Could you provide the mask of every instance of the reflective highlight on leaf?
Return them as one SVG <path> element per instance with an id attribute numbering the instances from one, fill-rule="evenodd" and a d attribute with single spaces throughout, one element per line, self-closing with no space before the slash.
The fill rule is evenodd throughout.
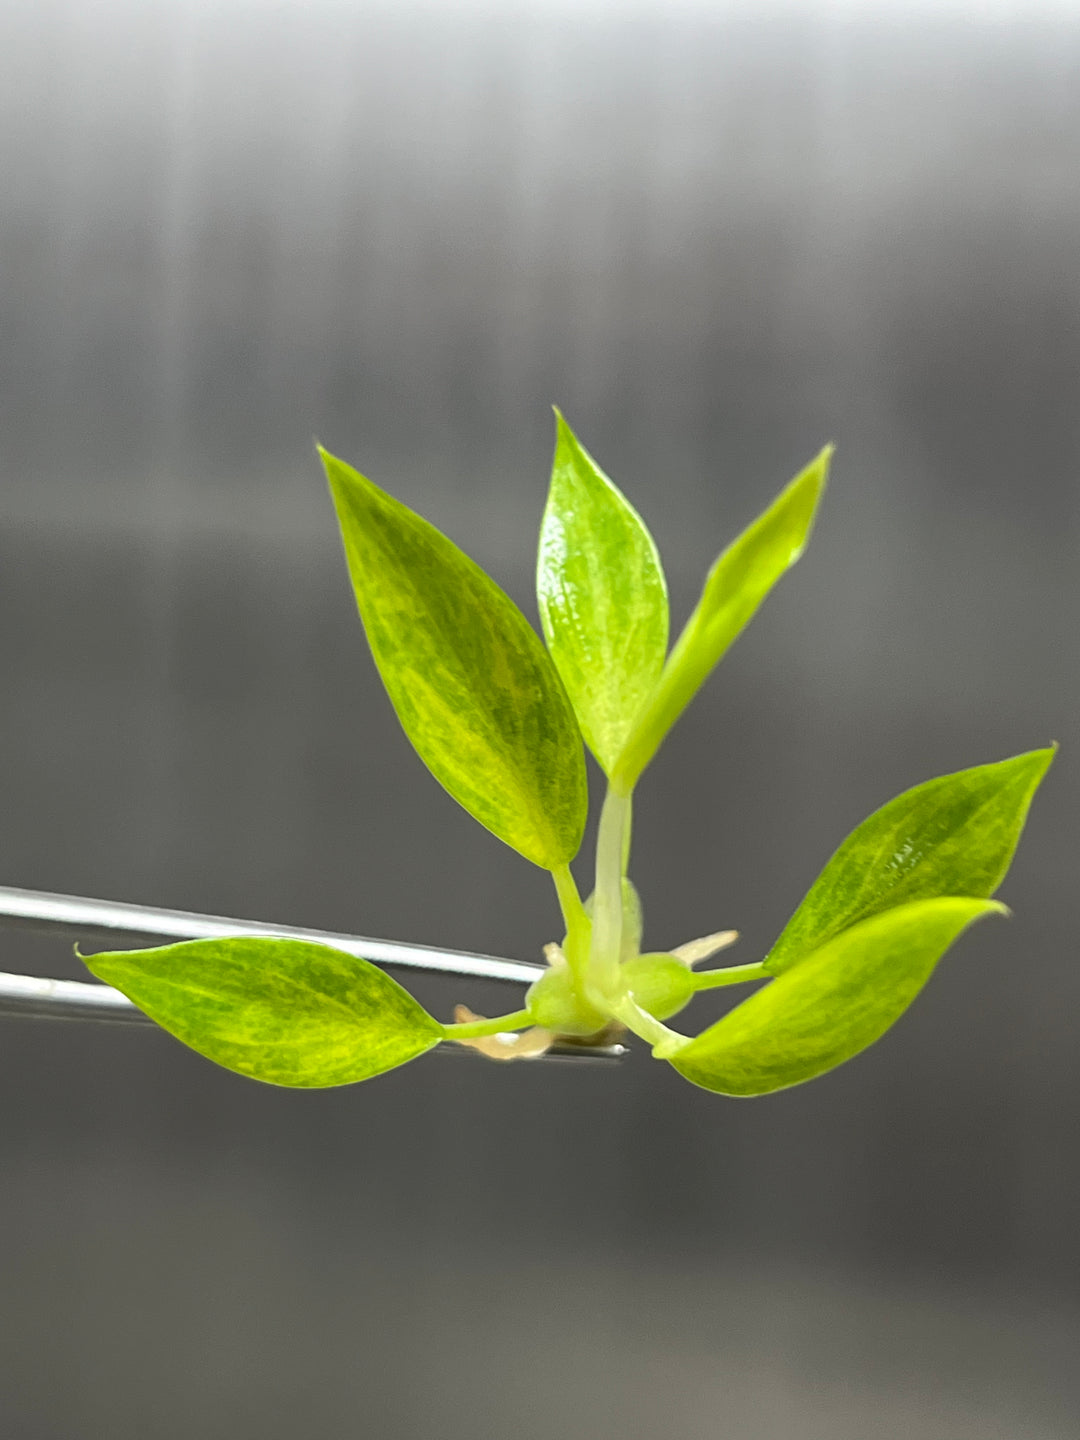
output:
<path id="1" fill-rule="evenodd" d="M 631 788 L 683 710 L 783 574 L 803 554 L 827 477 L 833 447 L 828 446 L 796 477 L 767 510 L 723 552 L 710 571 L 699 602 L 670 654 L 656 689 L 636 720 L 613 777 L 613 784 L 624 793 Z"/>
<path id="2" fill-rule="evenodd" d="M 584 757 L 578 726 L 564 688 L 537 634 L 507 595 L 478 566 L 430 524 L 329 453 L 320 450 L 337 511 L 358 606 L 377 667 L 406 734 L 435 777 L 474 818 L 537 865 L 552 869 L 573 857 L 580 845 L 587 805 Z"/>
<path id="3" fill-rule="evenodd" d="M 541 528 L 537 577 L 540 616 L 548 647 L 574 706 L 585 739 L 605 772 L 611 774 L 638 711 L 654 686 L 664 664 L 668 638 L 668 598 L 660 560 L 654 541 L 638 514 L 580 444 L 557 410 L 557 437 L 549 494 Z"/>
<path id="4" fill-rule="evenodd" d="M 83 961 L 95 976 L 120 990 L 169 1033 L 209 1059 L 240 1074 L 277 1085 L 307 1088 L 338 1086 L 369 1078 L 417 1057 L 439 1042 L 444 1030 L 398 983 L 370 962 L 323 945 L 286 939 L 240 937 L 182 943 L 148 950 L 101 953 Z"/>
<path id="5" fill-rule="evenodd" d="M 870 816 L 843 842 L 795 912 L 764 963 L 770 972 L 778 974 L 798 963 L 845 928 L 885 909 L 919 899 L 950 895 L 989 897 L 1003 880 L 1019 840 L 1033 795 L 1053 758 L 1054 746 L 940 777 L 908 790 Z"/>
<path id="6" fill-rule="evenodd" d="M 659 1046 L 654 1053 L 667 1060 L 687 1079 L 708 1090 L 732 1096 L 758 1095 L 802 1083 L 844 1062 L 873 1043 L 899 1018 L 922 988 L 947 948 L 971 922 L 990 912 L 1006 913 L 999 903 L 988 900 L 950 897 L 917 901 L 882 913 L 849 929 L 778 978 L 769 983 L 702 1034 L 672 1054 Z"/>

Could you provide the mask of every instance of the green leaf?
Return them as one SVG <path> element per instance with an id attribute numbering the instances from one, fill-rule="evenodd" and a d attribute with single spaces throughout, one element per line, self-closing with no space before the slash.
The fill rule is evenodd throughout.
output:
<path id="1" fill-rule="evenodd" d="M 799 906 L 763 964 L 776 975 L 798 964 L 833 936 L 862 919 L 910 901 L 948 895 L 989 897 L 1003 880 L 1014 853 L 1034 794 L 1054 755 L 1056 746 L 939 777 L 905 792 L 871 815 L 843 842 Z"/>
<path id="2" fill-rule="evenodd" d="M 478 821 L 533 862 L 551 870 L 572 858 L 580 844 L 587 808 L 584 756 L 578 726 L 563 686 L 537 634 L 507 595 L 472 561 L 434 527 L 345 464 L 320 449 L 337 511 L 357 602 L 375 662 L 406 734 L 437 780 Z"/>
<path id="3" fill-rule="evenodd" d="M 899 1018 L 925 984 L 945 950 L 971 922 L 990 912 L 1007 913 L 997 901 L 949 897 L 918 901 L 889 910 L 848 929 L 787 973 L 772 981 L 695 1039 L 673 1052 L 668 1041 L 653 1051 L 694 1084 L 733 1097 L 762 1094 L 801 1083 L 837 1066 L 874 1042 Z"/>
<path id="4" fill-rule="evenodd" d="M 400 985 L 372 963 L 320 944 L 284 939 L 238 937 L 182 943 L 148 950 L 101 953 L 83 960 L 95 976 L 120 990 L 168 1032 L 207 1058 L 242 1075 L 278 1085 L 308 1088 L 337 1086 L 356 1082 L 401 1065 L 430 1049 L 443 1038 L 443 1029 Z"/>
<path id="5" fill-rule="evenodd" d="M 672 650 L 655 690 L 636 720 L 612 778 L 613 785 L 624 794 L 630 790 L 683 710 L 780 578 L 804 551 L 827 476 L 832 447 L 828 446 L 781 493 L 772 506 L 724 551 L 711 569 L 698 604 Z"/>
<path id="6" fill-rule="evenodd" d="M 540 532 L 537 583 L 540 617 L 550 653 L 568 691 L 585 739 L 605 772 L 610 776 L 637 714 L 661 673 L 667 651 L 669 602 L 657 547 L 639 515 L 583 448 L 556 409 L 557 437 L 549 494 Z"/>

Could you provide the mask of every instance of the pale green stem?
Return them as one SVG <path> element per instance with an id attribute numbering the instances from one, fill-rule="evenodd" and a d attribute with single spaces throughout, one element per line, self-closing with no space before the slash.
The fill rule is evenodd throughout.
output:
<path id="1" fill-rule="evenodd" d="M 623 917 L 622 881 L 626 846 L 626 832 L 630 816 L 630 795 L 620 793 L 609 787 L 600 817 L 596 861 L 596 880 L 594 893 L 589 971 L 589 980 L 600 996 L 610 996 L 617 988 Z"/>
<path id="2" fill-rule="evenodd" d="M 625 994 L 611 1004 L 612 1013 L 634 1033 L 654 1047 L 662 1045 L 669 1046 L 673 1052 L 689 1042 L 690 1038 L 666 1026 L 638 1005 L 629 994 Z"/>
<path id="3" fill-rule="evenodd" d="M 528 1027 L 532 1022 L 529 1011 L 525 1009 L 502 1016 L 466 1022 L 447 1024 L 442 1027 L 445 1038 L 449 1040 L 479 1038 Z"/>
<path id="4" fill-rule="evenodd" d="M 569 965 L 577 981 L 583 983 L 589 954 L 591 922 L 584 909 L 577 886 L 568 864 L 564 864 L 551 871 L 556 889 L 566 929 L 566 942 L 565 951 Z"/>
<path id="5" fill-rule="evenodd" d="M 723 968 L 711 971 L 697 972 L 693 974 L 694 987 L 697 991 L 741 983 L 771 977 L 762 962 Z"/>

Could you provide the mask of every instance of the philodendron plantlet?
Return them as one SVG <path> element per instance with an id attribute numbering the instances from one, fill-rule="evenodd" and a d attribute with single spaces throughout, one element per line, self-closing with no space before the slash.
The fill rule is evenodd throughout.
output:
<path id="1" fill-rule="evenodd" d="M 627 874 L 633 788 L 669 730 L 772 588 L 805 548 L 826 481 L 831 449 L 823 450 L 715 561 L 698 603 L 670 652 L 667 590 L 656 546 L 640 517 L 557 416 L 557 446 L 539 546 L 538 601 L 546 648 L 515 603 L 437 529 L 341 461 L 322 451 L 359 609 L 377 667 L 406 734 L 437 780 L 486 828 L 552 876 L 563 917 L 564 939 L 545 948 L 549 965 L 516 1012 L 487 1020 L 459 1007 L 455 1023 L 441 1024 L 377 966 L 321 944 L 243 936 L 92 956 L 86 963 L 173 1035 L 219 1064 L 256 1079 L 288 1086 L 323 1087 L 356 1082 L 402 1064 L 443 1042 L 466 1044 L 501 1059 L 536 1055 L 556 1041 L 636 1034 L 687 1080 L 723 1095 L 756 1095 L 795 1085 L 833 1068 L 876 1041 L 908 1007 L 948 948 L 972 922 L 1005 909 L 992 898 L 1011 861 L 1032 797 L 1054 755 L 1050 747 L 930 780 L 878 809 L 840 845 L 762 962 L 708 970 L 693 968 L 737 938 L 729 930 L 658 953 L 641 953 L 641 907 Z M 588 803 L 583 741 L 607 778 L 591 897 L 583 903 L 569 867 L 581 844 Z M 758 981 L 755 993 L 693 1037 L 667 1025 L 701 990 Z"/>

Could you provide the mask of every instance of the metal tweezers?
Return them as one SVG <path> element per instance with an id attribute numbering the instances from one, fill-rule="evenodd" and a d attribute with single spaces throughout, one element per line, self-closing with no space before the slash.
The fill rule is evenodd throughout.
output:
<path id="1" fill-rule="evenodd" d="M 312 930 L 0 886 L 0 924 L 82 940 L 112 942 L 137 938 L 163 943 L 241 935 L 289 938 L 325 944 L 391 969 L 412 970 L 530 985 L 545 971 L 540 965 L 483 955 Z M 103 984 L 0 973 L 0 1016 L 92 1020 L 119 1023 L 154 1023 L 121 992 Z M 554 1045 L 541 1059 L 614 1060 L 626 1053 L 620 1044 L 591 1045 L 566 1042 Z M 464 1045 L 438 1046 L 442 1053 L 467 1053 Z"/>

